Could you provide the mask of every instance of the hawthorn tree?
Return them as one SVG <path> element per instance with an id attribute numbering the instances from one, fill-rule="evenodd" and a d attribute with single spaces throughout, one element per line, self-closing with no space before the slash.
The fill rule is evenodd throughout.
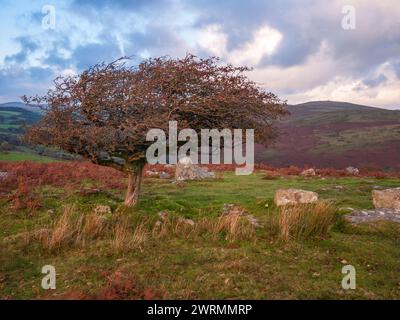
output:
<path id="1" fill-rule="evenodd" d="M 138 201 L 143 171 L 146 161 L 146 150 L 154 142 L 146 141 L 146 134 L 150 129 L 157 128 L 167 131 L 169 121 L 177 121 L 178 129 L 191 128 L 199 132 L 201 128 L 232 129 L 251 128 L 255 130 L 255 141 L 261 143 L 276 137 L 277 133 L 274 122 L 287 114 L 285 108 L 286 104 L 275 95 L 262 89 L 246 77 L 247 68 L 219 64 L 218 58 L 200 59 L 192 55 L 187 55 L 184 59 L 175 59 L 164 57 L 147 59 L 136 66 L 129 66 L 125 57 L 108 64 L 103 63 L 94 66 L 76 76 L 60 76 L 54 80 L 54 88 L 48 91 L 45 96 L 22 97 L 25 103 L 38 104 L 44 111 L 42 119 L 35 125 L 27 130 L 25 137 L 31 143 L 57 147 L 72 153 L 80 155 L 96 164 L 113 167 L 127 173 L 128 185 L 125 201 L 126 206 L 134 206 Z"/>

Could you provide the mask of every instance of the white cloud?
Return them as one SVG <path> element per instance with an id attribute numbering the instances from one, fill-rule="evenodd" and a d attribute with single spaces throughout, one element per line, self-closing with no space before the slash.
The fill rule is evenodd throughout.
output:
<path id="1" fill-rule="evenodd" d="M 199 32 L 197 44 L 200 48 L 220 57 L 224 60 L 233 64 L 253 66 L 259 64 L 263 57 L 272 55 L 276 50 L 283 37 L 281 33 L 277 30 L 273 29 L 266 25 L 263 26 L 254 32 L 251 40 L 240 47 L 230 51 L 227 49 L 228 41 L 228 35 L 223 32 L 221 26 L 213 24 L 215 25 L 208 25 Z"/>
<path id="2" fill-rule="evenodd" d="M 227 53 L 228 36 L 225 34 L 223 32 L 220 25 L 209 25 L 200 30 L 198 37 L 198 45 L 200 48 L 205 50 L 216 56 L 221 57 L 225 57 Z"/>
<path id="3" fill-rule="evenodd" d="M 260 63 L 263 57 L 272 55 L 276 50 L 283 37 L 281 33 L 277 30 L 271 28 L 267 26 L 264 26 L 259 29 L 253 34 L 253 39 L 242 47 L 233 51 L 229 55 L 229 59 L 232 63 L 241 65 L 244 64 L 256 65 Z"/>

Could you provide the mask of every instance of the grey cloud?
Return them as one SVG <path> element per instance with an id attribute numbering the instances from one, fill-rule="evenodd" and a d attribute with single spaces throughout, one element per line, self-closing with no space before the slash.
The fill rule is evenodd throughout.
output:
<path id="1" fill-rule="evenodd" d="M 362 83 L 369 87 L 375 87 L 380 85 L 381 84 L 386 82 L 387 81 L 387 77 L 385 75 L 381 74 L 377 77 L 369 79 L 365 79 Z"/>
<path id="2" fill-rule="evenodd" d="M 25 36 L 21 37 L 17 37 L 15 40 L 20 44 L 21 48 L 19 52 L 15 54 L 6 56 L 5 58 L 5 62 L 8 63 L 21 63 L 25 62 L 29 54 L 33 52 L 39 48 L 39 45 L 33 40 L 29 37 L 28 36 Z"/>

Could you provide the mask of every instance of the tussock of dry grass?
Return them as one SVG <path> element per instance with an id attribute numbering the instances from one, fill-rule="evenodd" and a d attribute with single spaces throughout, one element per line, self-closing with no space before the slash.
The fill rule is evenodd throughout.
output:
<path id="1" fill-rule="evenodd" d="M 177 218 L 179 219 L 169 218 L 161 222 L 162 221 L 157 222 L 154 226 L 151 233 L 154 238 L 160 238 L 174 235 L 183 237 L 188 239 L 203 236 L 211 236 L 212 240 L 217 240 L 222 236 L 229 241 L 234 241 L 239 239 L 243 240 L 248 239 L 253 239 L 255 235 L 254 227 L 246 219 L 239 215 L 229 215 L 225 216 L 222 216 L 218 218 L 204 218 L 200 219 L 193 224 L 188 223 L 187 219 Z"/>
<path id="2" fill-rule="evenodd" d="M 134 249 L 141 248 L 146 241 L 148 237 L 148 230 L 144 222 L 140 222 L 137 226 L 133 228 L 128 217 L 123 217 L 117 221 L 114 230 L 114 235 L 112 245 L 116 251 L 121 252 L 128 251 Z"/>
<path id="3" fill-rule="evenodd" d="M 79 226 L 73 218 L 73 207 L 66 207 L 61 217 L 54 222 L 53 226 L 48 234 L 44 235 L 42 239 L 42 243 L 45 248 L 52 249 L 58 248 L 65 244 L 69 243 L 71 241 Z"/>
<path id="4" fill-rule="evenodd" d="M 143 249 L 145 243 L 152 239 L 158 241 L 163 238 L 177 237 L 196 240 L 206 238 L 216 241 L 224 239 L 230 242 L 238 240 L 248 240 L 255 239 L 255 229 L 247 219 L 238 214 L 227 215 L 216 218 L 205 217 L 195 221 L 178 217 L 170 217 L 155 222 L 153 218 L 144 218 L 134 219 L 125 212 L 117 212 L 110 221 L 100 214 L 92 212 L 86 214 L 77 212 L 74 207 L 69 206 L 64 208 L 62 215 L 54 221 L 52 225 L 47 228 L 39 227 L 32 231 L 24 233 L 23 242 L 27 245 L 34 240 L 38 241 L 44 249 L 53 250 L 69 246 L 83 247 L 91 241 L 100 238 L 109 241 L 111 248 L 117 252 L 126 252 L 130 250 Z"/>
<path id="5" fill-rule="evenodd" d="M 102 231 L 104 230 L 106 225 L 106 221 L 104 217 L 94 212 L 89 213 L 91 214 L 86 215 L 84 219 L 84 223 L 82 223 L 82 228 L 79 230 L 77 238 L 77 243 L 84 245 L 87 240 L 95 239 L 96 238 L 101 235 Z"/>
<path id="6" fill-rule="evenodd" d="M 86 215 L 82 214 L 77 214 L 72 206 L 65 207 L 62 215 L 57 219 L 54 222 L 50 228 L 40 228 L 31 232 L 29 238 L 24 241 L 27 245 L 32 239 L 40 240 L 39 241 L 45 249 L 51 250 L 58 249 L 62 247 L 74 244 L 84 246 L 87 240 L 94 239 L 101 235 L 106 226 L 104 217 L 93 212 Z"/>
<path id="7" fill-rule="evenodd" d="M 329 202 L 321 201 L 315 204 L 292 206 L 285 206 L 279 209 L 278 223 L 280 236 L 286 243 L 293 239 L 325 238 L 336 220 L 336 208 Z"/>
<path id="8" fill-rule="evenodd" d="M 221 235 L 225 235 L 225 239 L 229 241 L 234 241 L 240 239 L 250 239 L 254 237 L 255 233 L 254 228 L 246 219 L 239 215 L 231 214 L 232 215 L 222 216 L 217 219 L 205 219 L 201 220 L 199 224 L 199 228 L 205 231 L 210 233 L 213 237 L 215 239 Z"/>

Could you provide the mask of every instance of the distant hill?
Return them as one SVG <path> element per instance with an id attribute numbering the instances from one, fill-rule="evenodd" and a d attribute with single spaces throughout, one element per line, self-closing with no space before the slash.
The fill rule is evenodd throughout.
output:
<path id="1" fill-rule="evenodd" d="M 41 109 L 36 107 L 23 104 L 19 102 L 12 102 L 0 104 L 0 162 L 2 159 L 19 158 L 29 160 L 37 158 L 36 154 L 58 159 L 74 159 L 77 157 L 72 157 L 71 155 L 59 150 L 50 148 L 45 148 L 41 146 L 37 146 L 32 149 L 24 145 L 20 139 L 21 134 L 24 132 L 24 125 L 28 126 L 40 120 L 41 116 Z M 11 155 L 7 153 L 11 151 Z"/>
<path id="2" fill-rule="evenodd" d="M 19 104 L 15 105 L 11 104 L 4 104 L 0 105 L 0 142 L 3 146 L 6 144 L 9 146 L 6 148 L 14 148 L 11 146 L 18 146 L 22 144 L 19 139 L 19 135 L 23 132 L 23 126 L 33 124 L 41 118 L 41 114 L 37 112 L 30 111 L 24 108 L 21 108 Z"/>
<path id="3" fill-rule="evenodd" d="M 286 166 L 290 165 L 303 166 L 329 167 L 342 168 L 348 166 L 391 168 L 400 169 L 400 111 L 388 110 L 341 102 L 323 101 L 316 101 L 287 107 L 291 114 L 279 127 L 281 134 L 275 144 L 266 149 L 261 146 L 256 147 L 256 161 L 278 166 Z"/>
<path id="4" fill-rule="evenodd" d="M 32 105 L 28 105 L 24 103 L 20 102 L 6 102 L 8 103 L 4 103 L 0 104 L 0 110 L 2 110 L 4 108 L 18 108 L 26 110 L 32 112 L 39 113 L 39 115 L 42 111 L 40 108 Z"/>
<path id="5" fill-rule="evenodd" d="M 256 145 L 256 161 L 280 167 L 293 165 L 302 167 L 307 166 L 343 168 L 348 166 L 367 167 L 376 167 L 382 169 L 400 169 L 400 111 L 387 110 L 342 102 L 322 101 L 316 101 L 287 107 L 291 113 L 287 119 L 279 124 L 280 136 L 275 143 L 267 147 Z M 22 124 L 32 124 L 41 118 L 40 109 L 17 102 L 0 104 L 0 143 L 6 141 L 13 145 L 21 145 L 17 136 L 23 132 Z"/>

